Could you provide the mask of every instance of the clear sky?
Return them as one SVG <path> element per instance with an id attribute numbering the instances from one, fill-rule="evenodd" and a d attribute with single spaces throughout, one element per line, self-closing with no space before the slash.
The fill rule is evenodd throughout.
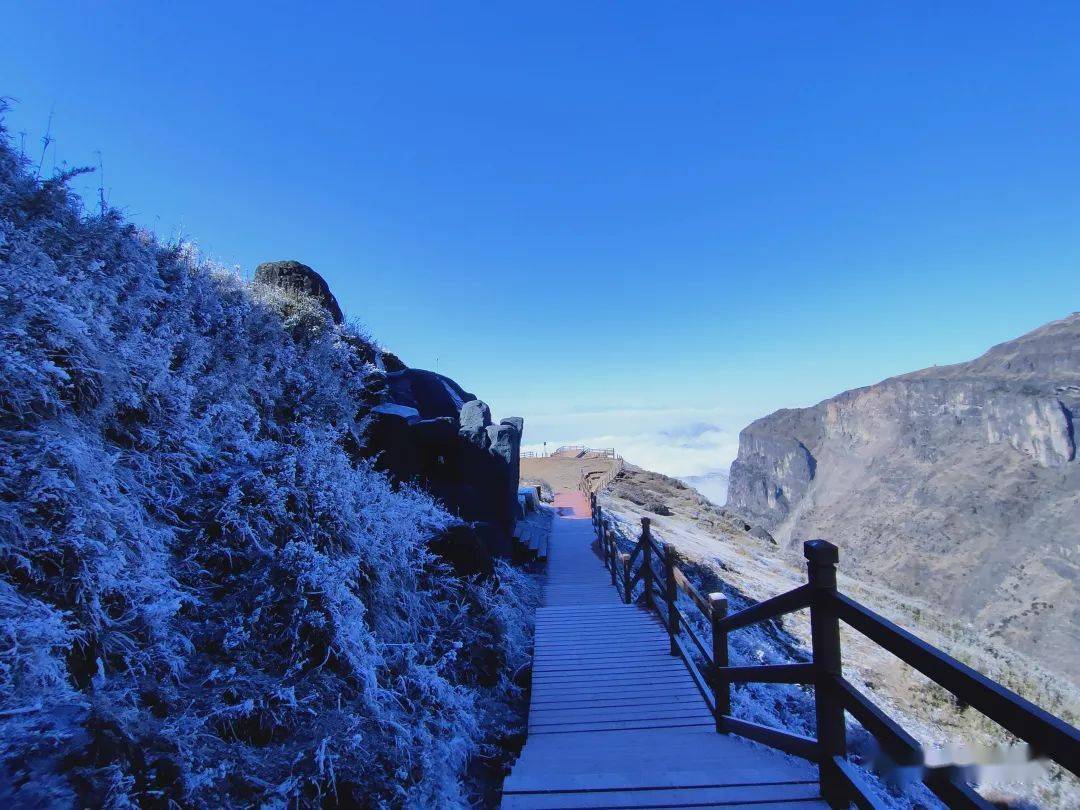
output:
<path id="1" fill-rule="evenodd" d="M 527 441 L 613 443 L 640 463 L 677 475 L 727 467 L 741 426 L 778 407 L 804 405 L 899 372 L 966 359 L 1080 306 L 1080 4 L 1072 3 L 536 3 L 251 4 L 22 2 L 5 8 L 0 93 L 15 98 L 7 126 L 36 158 L 50 114 L 55 141 L 43 163 L 102 164 L 109 200 L 165 238 L 183 232 L 212 256 L 249 274 L 259 261 L 296 257 L 324 274 L 345 310 L 410 364 L 446 372 L 490 403 L 497 415 L 525 415 Z M 93 196 L 96 178 L 78 186 Z"/>

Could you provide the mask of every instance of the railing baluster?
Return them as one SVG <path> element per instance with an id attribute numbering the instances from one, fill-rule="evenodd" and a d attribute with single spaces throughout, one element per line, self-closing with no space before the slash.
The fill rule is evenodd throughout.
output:
<path id="1" fill-rule="evenodd" d="M 677 593 L 677 584 L 675 574 L 675 564 L 671 546 L 667 544 L 665 562 L 665 599 L 668 616 L 668 628 L 670 648 L 670 654 L 674 656 L 679 654 L 676 638 L 679 627 L 678 613 L 676 609 Z"/>
<path id="2" fill-rule="evenodd" d="M 729 665 L 728 634 L 722 627 L 721 620 L 727 615 L 728 607 L 726 596 L 721 593 L 715 592 L 708 595 L 712 633 L 712 657 L 714 665 L 713 692 L 716 711 L 716 730 L 722 733 L 722 716 L 731 714 L 730 685 L 723 672 L 723 668 Z"/>
<path id="3" fill-rule="evenodd" d="M 839 621 L 834 604 L 838 555 L 837 547 L 823 539 L 804 542 L 804 555 L 807 560 L 808 578 L 812 593 L 810 606 L 813 661 L 815 672 L 815 701 L 817 733 L 819 745 L 819 777 L 822 797 L 833 807 L 847 807 L 850 800 L 847 783 L 833 757 L 846 758 L 846 736 L 844 710 L 841 696 L 836 690 L 834 678 L 842 675 Z"/>
<path id="4" fill-rule="evenodd" d="M 608 565 L 610 570 L 611 584 L 615 587 L 617 580 L 617 550 L 615 538 L 612 531 L 609 528 L 605 533 L 607 545 L 608 561 Z"/>
<path id="5" fill-rule="evenodd" d="M 630 555 L 624 553 L 619 555 L 622 566 L 623 575 L 624 603 L 631 604 L 631 566 Z"/>
<path id="6" fill-rule="evenodd" d="M 614 573 L 616 561 L 615 560 L 615 553 L 616 549 L 614 540 L 614 536 L 608 519 L 604 519 L 600 527 L 600 532 L 605 550 L 605 559 L 610 569 Z M 614 584 L 614 577 L 612 581 Z"/>
<path id="7" fill-rule="evenodd" d="M 641 535 L 642 551 L 642 573 L 644 592 L 644 600 L 647 608 L 652 609 L 653 605 L 652 584 L 653 576 L 651 564 L 651 546 L 650 519 L 642 516 L 641 521 L 642 531 Z"/>

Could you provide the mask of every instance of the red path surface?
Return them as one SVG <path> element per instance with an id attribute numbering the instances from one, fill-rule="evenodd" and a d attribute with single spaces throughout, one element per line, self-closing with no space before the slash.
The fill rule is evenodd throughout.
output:
<path id="1" fill-rule="evenodd" d="M 577 490 L 569 490 L 556 493 L 553 504 L 560 516 L 571 519 L 591 519 L 589 499 L 585 494 Z"/>

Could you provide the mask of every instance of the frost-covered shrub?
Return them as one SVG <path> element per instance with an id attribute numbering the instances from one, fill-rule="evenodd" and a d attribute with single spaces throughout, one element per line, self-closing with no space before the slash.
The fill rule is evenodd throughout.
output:
<path id="1" fill-rule="evenodd" d="M 335 327 L 316 304 L 249 286 L 202 260 L 186 245 L 163 246 L 112 211 L 88 216 L 60 178 L 39 183 L 0 131 L 0 772 L 0 800 L 19 805 L 182 805 L 342 803 L 454 806 L 465 802 L 460 780 L 468 757 L 513 721 L 505 709 L 514 670 L 527 651 L 529 587 L 521 575 L 503 565 L 487 583 L 452 578 L 427 552 L 427 540 L 452 520 L 425 492 L 400 487 L 343 452 L 343 435 L 363 413 L 366 338 L 351 327 Z"/>

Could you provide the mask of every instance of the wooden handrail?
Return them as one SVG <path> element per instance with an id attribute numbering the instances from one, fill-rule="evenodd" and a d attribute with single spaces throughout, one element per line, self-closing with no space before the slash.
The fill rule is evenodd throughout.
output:
<path id="1" fill-rule="evenodd" d="M 809 585 L 804 585 L 730 615 L 723 620 L 723 630 L 730 632 L 754 624 L 808 607 L 810 603 L 811 591 Z"/>
<path id="2" fill-rule="evenodd" d="M 1080 776 L 1080 730 L 1053 716 L 1033 704 L 885 619 L 849 597 L 837 593 L 835 598 L 840 619 L 955 695 L 962 703 L 976 709 L 1028 744 L 1037 752 L 1053 759 L 1074 773 Z"/>
<path id="3" fill-rule="evenodd" d="M 696 605 L 703 615 L 708 616 L 710 611 L 709 603 L 707 599 L 699 593 L 682 572 L 676 566 L 675 571 L 676 583 L 680 590 L 688 596 Z"/>
<path id="4" fill-rule="evenodd" d="M 859 772 L 857 768 L 844 758 L 838 756 L 833 758 L 833 763 L 843 783 L 846 793 L 851 796 L 859 810 L 886 810 L 889 806 L 876 800 L 866 785 L 864 776 Z"/>
<path id="5" fill-rule="evenodd" d="M 922 765 L 925 755 L 919 742 L 842 676 L 839 625 L 841 621 L 905 662 L 1031 746 L 1034 751 L 1080 776 L 1080 731 L 837 591 L 836 582 L 837 548 L 824 540 L 804 542 L 808 583 L 729 615 L 724 594 L 702 595 L 676 563 L 674 552 L 654 539 L 648 518 L 642 520 L 642 533 L 630 553 L 619 553 L 614 531 L 593 494 L 591 502 L 599 550 L 624 601 L 631 602 L 640 582 L 643 605 L 661 615 L 669 635 L 671 655 L 681 657 L 716 721 L 717 732 L 737 734 L 817 762 L 822 795 L 833 807 L 846 807 L 850 801 L 865 809 L 878 806 L 859 771 L 846 758 L 846 711 L 880 742 L 883 750 L 899 765 Z M 819 739 L 812 739 L 730 717 L 730 684 L 748 682 L 800 683 L 813 685 Z M 728 636 L 731 632 L 806 608 L 810 609 L 812 663 L 729 666 Z M 990 806 L 965 782 L 961 768 L 925 768 L 923 782 L 951 806 L 982 808 Z M 709 623 L 713 635 L 710 651 L 676 603 L 681 591 Z M 685 632 L 699 655 L 693 656 L 679 636 Z M 654 558 L 661 564 L 663 576 L 651 565 Z"/>

